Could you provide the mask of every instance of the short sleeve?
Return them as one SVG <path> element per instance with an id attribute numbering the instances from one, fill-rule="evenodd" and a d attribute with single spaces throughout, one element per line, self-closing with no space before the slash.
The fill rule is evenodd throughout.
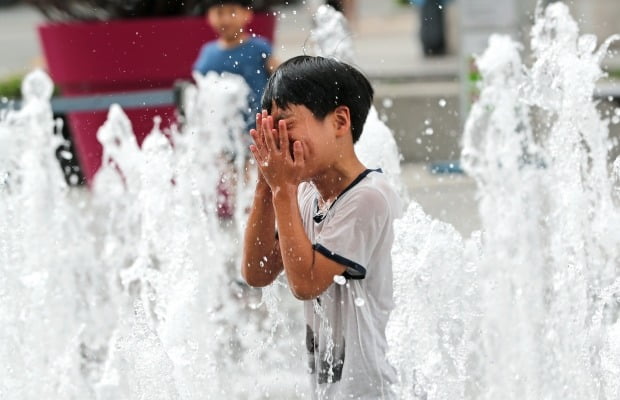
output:
<path id="1" fill-rule="evenodd" d="M 365 187 L 351 193 L 345 198 L 335 204 L 335 209 L 330 212 L 332 216 L 324 221 L 324 225 L 313 246 L 315 250 L 330 259 L 346 267 L 345 277 L 352 279 L 361 279 L 365 278 L 370 259 L 379 243 L 381 238 L 386 234 L 388 226 L 391 222 L 391 212 L 388 201 L 380 191 L 371 187 Z"/>
<path id="2" fill-rule="evenodd" d="M 207 55 L 207 45 L 203 45 L 196 60 L 193 65 L 192 70 L 193 71 L 197 71 L 201 73 L 201 74 L 205 74 L 206 70 L 205 66 Z"/>

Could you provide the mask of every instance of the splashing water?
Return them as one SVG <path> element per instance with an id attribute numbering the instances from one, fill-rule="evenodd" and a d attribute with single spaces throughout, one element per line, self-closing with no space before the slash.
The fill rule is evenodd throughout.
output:
<path id="1" fill-rule="evenodd" d="M 0 357 L 2 361 L 0 397 L 25 399 L 36 398 L 77 398 L 82 393 L 87 393 L 92 366 L 79 352 L 95 351 L 101 344 L 96 333 L 107 330 L 106 319 L 109 315 L 102 293 L 97 285 L 105 282 L 105 275 L 97 258 L 93 256 L 93 236 L 85 230 L 84 203 L 78 193 L 68 190 L 53 152 L 63 142 L 55 124 L 49 102 L 53 85 L 50 79 L 41 71 L 35 71 L 26 78 L 22 87 L 24 102 L 22 110 L 5 113 L 0 121 L 0 232 L 0 322 L 3 327 L 0 331 Z"/>
<path id="2" fill-rule="evenodd" d="M 432 399 L 479 398 L 528 399 L 542 398 L 587 399 L 620 397 L 618 372 L 620 349 L 617 299 L 619 284 L 617 267 L 620 261 L 620 211 L 618 207 L 617 176 L 610 177 L 608 170 L 608 121 L 601 119 L 592 99 L 596 82 L 603 74 L 599 65 L 612 38 L 597 48 L 594 36 L 581 35 L 565 4 L 555 3 L 540 12 L 532 31 L 533 66 L 524 67 L 520 55 L 521 46 L 505 36 L 491 36 L 488 49 L 476 61 L 483 77 L 479 101 L 473 106 L 464 131 L 462 158 L 464 169 L 477 181 L 482 233 L 465 241 L 447 225 L 431 220 L 414 204 L 399 225 L 394 255 L 397 306 L 389 327 L 392 360 L 400 372 L 402 397 Z"/>
<path id="3" fill-rule="evenodd" d="M 392 132 L 379 117 L 376 108 L 372 105 L 363 128 L 363 132 L 355 146 L 356 155 L 364 165 L 370 168 L 381 168 L 390 182 L 404 199 L 408 198 L 405 187 L 401 179 L 400 155 L 397 144 Z M 317 55 L 325 57 L 331 57 L 341 61 L 356 65 L 352 36 L 345 16 L 330 6 L 322 5 L 318 9 L 315 15 L 316 27 L 312 30 L 310 38 Z"/>
<path id="4" fill-rule="evenodd" d="M 341 61 L 351 64 L 355 64 L 355 55 L 352 35 L 346 19 L 344 15 L 328 5 L 320 5 L 314 16 L 315 26 L 311 32 L 311 38 L 316 54 L 326 57 L 333 57 Z"/>
<path id="5" fill-rule="evenodd" d="M 97 137 L 104 146 L 103 164 L 90 191 L 67 187 L 53 154 L 61 141 L 49 104 L 53 84 L 45 74 L 37 70 L 24 81 L 24 108 L 0 115 L 0 322 L 1 398 L 115 399 L 282 398 L 303 397 L 308 391 L 301 370 L 301 312 L 281 279 L 261 293 L 246 288 L 237 278 L 237 251 L 253 176 L 245 177 L 243 118 L 247 88 L 236 76 L 195 76 L 196 84 L 186 92 L 186 118 L 180 128 L 162 133 L 157 122 L 141 148 L 137 145 L 129 121 L 120 108 L 113 106 Z M 473 107 L 463 136 L 463 167 L 477 182 L 482 230 L 465 239 L 450 225 L 430 218 L 414 201 L 395 227 L 394 262 L 395 308 L 388 325 L 389 357 L 399 373 L 398 391 L 402 399 L 524 398 L 609 399 L 620 398 L 620 325 L 618 318 L 620 243 L 620 158 L 608 168 L 608 121 L 602 120 L 591 97 L 609 41 L 597 48 L 593 36 L 581 36 L 565 5 L 556 2 L 539 14 L 532 32 L 533 65 L 523 66 L 520 45 L 503 36 L 493 36 L 485 53 L 477 60 L 483 79 L 479 101 Z M 381 166 L 401 190 L 399 155 L 390 131 L 371 110 L 356 152 L 369 167 Z M 335 51 L 353 52 L 339 40 Z M 317 28 L 338 22 L 327 17 Z"/>
<path id="6" fill-rule="evenodd" d="M 300 311 L 283 285 L 273 285 L 261 303 L 260 294 L 242 284 L 237 273 L 240 224 L 249 200 L 237 187 L 245 187 L 244 181 L 255 179 L 245 173 L 243 138 L 246 124 L 241 112 L 247 108 L 247 86 L 241 77 L 230 75 L 195 76 L 196 85 L 186 93 L 190 100 L 183 126 L 162 133 L 158 121 L 140 149 L 128 119 L 119 106 L 113 106 L 97 137 L 104 147 L 103 164 L 94 181 L 92 191 L 67 188 L 53 153 L 59 144 L 49 103 L 52 82 L 39 70 L 28 77 L 24 84 L 24 108 L 4 114 L 0 122 L 0 148 L 12 150 L 1 153 L 0 220 L 0 308 L 2 325 L 0 354 L 3 364 L 0 398 L 196 399 L 201 398 L 287 398 L 298 390 L 305 392 L 303 365 L 298 363 L 302 332 Z M 231 177 L 234 183 L 225 188 L 231 192 L 233 214 L 222 217 L 219 212 L 222 176 Z M 236 385 L 227 384 L 234 375 Z"/>

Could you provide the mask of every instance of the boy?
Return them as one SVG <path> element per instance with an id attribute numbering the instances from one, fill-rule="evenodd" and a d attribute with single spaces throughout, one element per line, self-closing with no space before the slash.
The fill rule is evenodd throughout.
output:
<path id="1" fill-rule="evenodd" d="M 391 256 L 393 237 L 392 221 L 403 212 L 400 199 L 379 170 L 368 170 L 356 157 L 353 146 L 359 137 L 372 102 L 373 90 L 367 79 L 358 71 L 345 63 L 319 57 L 299 56 L 284 62 L 269 80 L 263 98 L 263 113 L 257 115 L 257 126 L 251 133 L 255 143 L 250 147 L 260 171 L 244 239 L 242 274 L 250 286 L 268 286 L 284 270 L 291 290 L 297 298 L 303 300 L 307 330 L 306 340 L 314 399 L 395 399 L 391 386 L 395 381 L 395 372 L 386 359 L 385 326 L 393 306 Z"/>
<path id="2" fill-rule="evenodd" d="M 270 74 L 277 66 L 277 62 L 272 56 L 272 47 L 265 39 L 248 33 L 246 27 L 254 16 L 251 6 L 252 0 L 206 0 L 206 19 L 218 36 L 217 40 L 206 43 L 202 48 L 192 70 L 205 74 L 209 71 L 234 73 L 243 76 L 251 90 L 249 98 L 250 116 L 260 111 L 260 101 L 265 85 Z M 253 126 L 253 116 L 251 119 L 249 126 Z"/>

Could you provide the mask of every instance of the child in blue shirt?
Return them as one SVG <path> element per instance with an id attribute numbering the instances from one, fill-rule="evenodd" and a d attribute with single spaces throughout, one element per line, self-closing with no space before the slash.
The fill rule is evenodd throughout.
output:
<path id="1" fill-rule="evenodd" d="M 245 116 L 248 131 L 255 126 L 255 114 L 261 111 L 261 100 L 264 89 L 271 72 L 279 65 L 272 56 L 272 48 L 270 43 L 264 39 L 248 32 L 247 28 L 253 17 L 252 0 L 206 0 L 206 19 L 218 36 L 216 40 L 208 42 L 203 46 L 193 66 L 193 71 L 197 71 L 204 75 L 211 70 L 219 74 L 226 72 L 241 75 L 251 89 L 248 98 L 248 111 Z M 222 218 L 230 218 L 234 215 L 235 191 L 234 179 L 225 175 L 235 176 L 233 170 L 225 172 L 218 186 L 218 215 Z M 236 156 L 235 154 L 227 154 L 231 159 L 231 165 Z M 242 156 L 247 159 L 248 153 Z"/>
<path id="2" fill-rule="evenodd" d="M 272 56 L 272 48 L 269 42 L 262 38 L 248 33 L 246 28 L 253 16 L 252 4 L 251 0 L 207 0 L 206 5 L 206 19 L 218 36 L 216 40 L 206 43 L 202 48 L 192 70 L 205 74 L 209 71 L 214 71 L 218 73 L 227 72 L 240 75 L 244 78 L 251 90 L 248 100 L 249 108 L 248 116 L 251 116 L 250 127 L 252 127 L 254 120 L 253 116 L 260 111 L 260 104 L 264 88 L 271 72 L 279 65 Z"/>

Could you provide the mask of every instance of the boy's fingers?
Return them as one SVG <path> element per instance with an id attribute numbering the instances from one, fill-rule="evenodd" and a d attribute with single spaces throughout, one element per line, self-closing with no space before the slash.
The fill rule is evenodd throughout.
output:
<path id="1" fill-rule="evenodd" d="M 253 140 L 256 145 L 259 145 L 259 142 L 260 138 L 257 130 L 255 129 L 251 129 L 250 132 L 250 136 L 251 136 Z"/>
<path id="2" fill-rule="evenodd" d="M 293 160 L 295 165 L 298 166 L 303 166 L 305 162 L 304 155 L 303 146 L 301 142 L 299 141 L 295 141 L 293 145 L 293 155 L 294 159 Z"/>
<path id="3" fill-rule="evenodd" d="M 260 132 L 261 128 L 262 120 L 262 114 L 257 112 L 255 120 L 255 124 L 256 128 L 255 128 L 257 132 Z"/>
<path id="4" fill-rule="evenodd" d="M 261 162 L 261 158 L 257 148 L 256 145 L 250 145 L 249 148 L 255 159 L 260 170 Z"/>
<path id="5" fill-rule="evenodd" d="M 264 141 L 261 136 L 263 136 L 256 130 L 251 128 L 250 133 L 250 134 L 253 139 L 255 143 L 253 146 L 255 147 L 257 152 L 262 153 L 266 152 L 265 151 L 265 146 Z"/>
<path id="6" fill-rule="evenodd" d="M 263 120 L 262 129 L 262 134 L 265 145 L 265 148 L 267 152 L 271 152 L 273 147 L 272 145 L 273 139 L 273 137 L 270 129 L 269 128 L 269 118 Z"/>
<path id="7" fill-rule="evenodd" d="M 278 128 L 279 138 L 279 147 L 282 152 L 284 152 L 286 158 L 290 159 L 291 156 L 288 150 L 289 148 L 288 138 L 288 134 L 286 126 L 286 122 L 284 120 L 280 120 L 278 125 L 279 129 Z"/>
<path id="8" fill-rule="evenodd" d="M 256 161 L 258 168 L 261 173 L 263 168 L 268 166 L 267 156 L 262 155 L 255 145 L 251 145 L 250 147 L 250 151 L 251 151 Z"/>
<path id="9" fill-rule="evenodd" d="M 255 129 L 250 129 L 250 135 L 257 144 L 259 136 L 258 134 L 258 131 Z"/>
<path id="10" fill-rule="evenodd" d="M 271 129 L 271 131 L 267 132 L 266 137 L 266 139 L 268 151 L 276 153 L 277 151 L 278 153 L 278 148 L 276 142 L 275 137 L 277 133 L 275 129 Z"/>
<path id="11" fill-rule="evenodd" d="M 269 131 L 270 133 L 269 122 L 269 117 L 263 117 L 261 125 L 261 129 L 260 133 L 264 144 L 267 146 L 267 138 Z"/>

